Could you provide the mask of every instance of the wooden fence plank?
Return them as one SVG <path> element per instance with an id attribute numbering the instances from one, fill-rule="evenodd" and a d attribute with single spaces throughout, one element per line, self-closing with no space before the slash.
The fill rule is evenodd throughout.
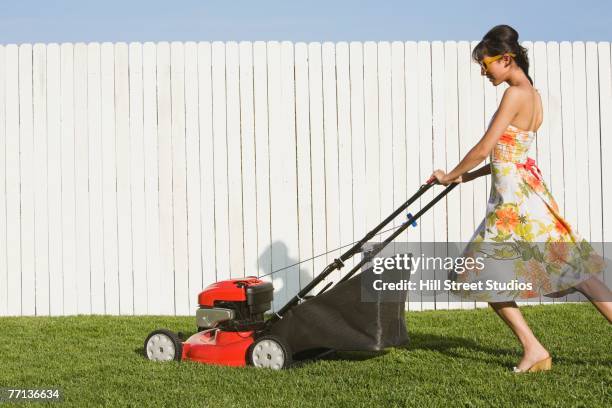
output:
<path id="1" fill-rule="evenodd" d="M 547 42 L 548 82 L 548 108 L 547 110 L 550 135 L 550 165 L 551 179 L 549 187 L 551 192 L 559 206 L 561 214 L 565 214 L 564 184 L 563 159 L 563 140 L 561 112 L 560 69 L 559 62 L 559 44 L 555 42 Z"/>
<path id="2" fill-rule="evenodd" d="M 75 232 L 76 228 L 75 211 L 75 155 L 74 146 L 75 142 L 74 127 L 74 48 L 72 43 L 62 43 L 60 47 L 60 55 L 61 65 L 60 72 L 61 106 L 61 136 L 62 210 L 62 244 L 64 299 L 64 314 L 75 314 L 77 309 L 76 264 L 76 241 Z"/>
<path id="3" fill-rule="evenodd" d="M 339 255 L 349 249 L 351 244 L 354 240 L 353 213 L 354 200 L 353 193 L 353 180 L 351 126 L 351 119 L 350 78 L 349 69 L 350 59 L 348 42 L 338 42 L 336 46 L 336 61 L 337 117 L 338 149 L 338 182 L 340 233 L 338 247 L 342 247 L 338 253 Z M 343 277 L 355 264 L 355 256 L 345 262 L 344 268 L 339 272 Z"/>
<path id="4" fill-rule="evenodd" d="M 19 61 L 18 86 L 19 100 L 18 105 L 19 113 L 20 187 L 21 246 L 21 315 L 35 315 L 35 229 L 34 206 L 34 173 L 32 165 L 34 156 L 33 131 L 32 91 L 32 44 L 20 44 L 19 49 Z"/>
<path id="5" fill-rule="evenodd" d="M 600 114 L 599 97 L 598 56 L 597 43 L 592 41 L 587 41 L 585 47 L 586 95 L 586 111 L 587 119 L 585 132 L 588 140 L 587 144 L 588 166 L 588 175 L 589 185 L 588 189 L 590 222 L 589 220 L 590 235 L 586 239 L 593 241 L 593 245 L 597 245 L 598 252 L 602 253 L 603 247 L 601 244 L 603 240 L 602 217 L 602 192 L 601 188 L 602 182 L 602 175 L 601 171 L 602 165 L 601 149 L 599 136 L 601 131 L 600 124 L 601 118 Z"/>
<path id="6" fill-rule="evenodd" d="M 455 164 L 450 162 L 447 156 L 446 116 L 446 86 L 447 78 L 445 74 L 446 62 L 444 45 L 443 41 L 432 41 L 431 46 L 431 71 L 432 93 L 432 138 L 433 148 L 432 169 L 450 170 Z M 436 244 L 435 249 L 430 254 L 442 258 L 447 255 L 439 243 L 447 242 L 447 229 L 446 220 L 448 196 L 427 212 L 433 214 L 433 240 Z M 445 293 L 438 291 L 433 291 L 435 302 L 434 308 L 448 309 L 448 298 Z M 444 272 L 438 268 L 426 270 L 426 279 L 440 279 Z M 438 186 L 434 187 L 436 195 L 444 187 Z"/>
<path id="7" fill-rule="evenodd" d="M 420 139 L 419 134 L 420 124 L 419 107 L 420 99 L 418 54 L 419 46 L 416 41 L 406 41 L 404 45 L 404 70 L 406 102 L 406 168 L 408 188 L 408 198 L 412 196 L 431 173 L 426 174 L 421 171 L 420 161 Z M 421 297 L 420 291 L 408 291 L 408 310 L 422 310 Z M 410 227 L 406 236 L 407 242 L 416 243 L 421 242 L 421 220 L 419 220 L 416 227 Z M 420 200 L 416 200 L 408 211 L 415 215 L 420 208 Z M 421 276 L 419 271 L 410 277 L 410 281 L 417 282 Z"/>
<path id="8" fill-rule="evenodd" d="M 574 84 L 574 69 L 572 61 L 572 44 L 568 41 L 561 41 L 560 47 L 561 89 L 561 106 L 563 137 L 564 189 L 565 205 L 565 218 L 572 226 L 577 227 L 579 222 L 579 215 L 577 205 L 577 174 L 576 137 L 576 127 L 575 114 L 576 94 Z"/>
<path id="9" fill-rule="evenodd" d="M 176 310 L 174 285 L 175 287 L 175 276 L 173 248 L 174 244 L 172 178 L 172 137 L 171 104 L 171 51 L 169 42 L 159 42 L 157 46 L 156 54 L 157 78 L 157 118 L 159 197 L 159 232 L 160 280 L 162 284 L 159 298 L 161 314 L 175 314 Z"/>
<path id="10" fill-rule="evenodd" d="M 445 124 L 446 152 L 447 160 L 446 168 L 449 172 L 464 157 L 460 155 L 459 110 L 458 79 L 458 56 L 459 50 L 458 43 L 454 41 L 446 41 L 444 44 L 444 66 L 445 86 L 444 90 L 445 108 Z M 450 256 L 455 254 L 456 243 L 461 241 L 460 218 L 461 220 L 461 197 L 459 189 L 455 189 L 453 192 L 446 196 L 447 208 L 445 225 L 447 232 L 446 239 L 453 247 L 448 246 L 444 256 Z M 452 299 L 448 293 L 446 296 L 449 302 L 446 306 L 449 308 L 461 308 L 463 303 Z M 445 280 L 447 276 L 446 271 L 442 269 L 439 279 Z"/>
<path id="11" fill-rule="evenodd" d="M 370 228 L 376 225 L 392 213 L 395 208 L 394 170 L 393 137 L 393 124 L 392 83 L 392 65 L 391 44 L 387 41 L 378 41 L 377 47 L 378 85 L 379 157 L 379 171 L 380 217 Z M 386 248 L 386 256 L 393 254 L 398 246 L 393 243 Z M 399 217 L 387 225 L 383 231 L 394 227 L 400 222 Z M 386 239 L 390 232 L 380 233 L 380 240 Z"/>
<path id="12" fill-rule="evenodd" d="M 381 183 L 380 176 L 379 112 L 378 107 L 379 100 L 378 81 L 378 48 L 376 42 L 368 41 L 363 44 L 364 105 L 365 162 L 366 182 L 364 190 L 366 201 L 366 230 L 370 230 L 382 221 L 381 214 L 381 198 L 380 187 Z M 382 241 L 380 234 L 372 238 L 373 243 Z"/>
<path id="13" fill-rule="evenodd" d="M 49 286 L 49 259 L 48 202 L 47 137 L 47 113 L 46 109 L 47 87 L 47 74 L 46 45 L 38 43 L 33 46 L 33 61 L 32 72 L 33 86 L 33 116 L 34 152 L 35 206 L 35 269 L 36 315 L 49 315 L 49 303 L 50 299 Z M 89 276 L 89 262 L 87 261 L 86 271 Z M 3 177 L 0 177 L 0 183 L 3 183 Z M 84 256 L 88 256 L 89 248 Z M 89 286 L 87 286 L 87 294 L 89 291 Z M 83 313 L 89 313 L 88 309 Z M 1 197 L 0 201 L 4 201 Z"/>
<path id="14" fill-rule="evenodd" d="M 534 85 L 538 90 L 542 102 L 543 114 L 543 120 L 536 134 L 536 144 L 537 154 L 536 161 L 542 172 L 543 177 L 546 184 L 550 186 L 551 172 L 551 148 L 550 119 L 548 113 L 548 82 L 547 59 L 547 50 L 546 43 L 542 41 L 536 41 L 533 48 L 534 56 L 533 64 L 534 74 Z"/>
<path id="15" fill-rule="evenodd" d="M 7 176 L 6 165 L 0 167 L 0 185 L 4 186 L 0 190 L 0 316 L 4 316 L 8 314 L 8 298 L 9 294 L 8 281 L 7 254 L 8 247 L 7 222 L 7 199 L 6 188 Z M 6 129 L 5 99 L 6 83 L 7 78 L 6 73 L 6 47 L 0 44 L 0 156 L 6 164 L 6 149 L 7 144 Z M 38 300 L 43 300 L 41 296 Z M 47 278 L 47 287 L 48 285 L 48 276 Z M 47 301 L 48 299 L 48 290 L 47 292 Z M 47 305 L 47 314 L 48 312 L 48 303 Z"/>
<path id="16" fill-rule="evenodd" d="M 338 155 L 339 150 L 338 143 L 337 91 L 336 66 L 336 56 L 335 43 L 325 41 L 322 45 L 322 58 L 323 112 L 324 151 L 325 163 L 325 192 L 326 208 L 325 206 L 327 241 L 327 264 L 341 254 L 337 249 L 341 246 L 340 233 L 340 207 Z M 337 281 L 341 275 L 338 270 L 329 275 L 326 281 Z"/>
<path id="17" fill-rule="evenodd" d="M 193 309 L 198 303 L 198 294 L 202 289 L 202 236 L 200 182 L 200 145 L 198 115 L 198 45 L 194 42 L 190 41 L 185 43 L 185 151 L 187 179 L 187 247 L 188 261 L 187 294 L 188 298 L 187 313 L 193 313 Z"/>
<path id="18" fill-rule="evenodd" d="M 103 221 L 103 204 L 102 139 L 101 94 L 101 56 L 100 43 L 89 43 L 87 51 L 87 76 L 88 82 L 87 86 L 88 154 L 90 240 L 90 269 L 91 311 L 95 314 L 105 314 L 104 226 Z M 48 125 L 49 137 L 49 212 L 50 272 L 53 273 L 52 264 L 53 252 L 51 245 L 57 237 L 53 227 L 51 214 L 52 192 L 54 188 L 52 168 L 53 168 L 52 151 L 52 134 L 53 124 L 50 120 L 51 114 L 55 109 L 52 97 L 54 90 L 51 86 L 48 90 L 48 106 L 49 120 Z M 52 62 L 53 50 L 49 45 L 48 50 L 48 63 Z M 48 66 L 48 85 L 52 86 L 54 81 Z M 50 280 L 50 287 L 53 291 L 53 280 Z"/>
<path id="19" fill-rule="evenodd" d="M 115 119 L 115 104 L 114 45 L 108 41 L 101 45 L 101 93 L 102 153 L 104 229 L 104 257 L 105 279 L 105 302 L 107 314 L 120 314 L 118 250 L 118 229 L 117 188 L 116 124 Z"/>
<path id="20" fill-rule="evenodd" d="M 295 45 L 295 66 L 296 142 L 297 178 L 297 187 L 299 223 L 299 253 L 301 262 L 299 269 L 300 288 L 304 287 L 312 280 L 315 273 L 313 255 L 313 219 L 311 154 L 309 96 L 308 44 L 302 42 Z"/>
<path id="21" fill-rule="evenodd" d="M 131 42 L 129 46 L 129 128 L 130 176 L 132 251 L 133 297 L 133 313 L 137 315 L 146 314 L 148 309 L 147 253 L 147 246 L 145 182 L 144 114 L 143 105 L 143 48 L 141 43 Z"/>
<path id="22" fill-rule="evenodd" d="M 211 42 L 199 42 L 198 47 L 198 64 L 199 132 L 200 188 L 201 218 L 201 246 L 202 261 L 201 284 L 202 288 L 216 281 L 216 248 L 215 239 L 216 235 L 215 218 L 214 162 L 213 120 L 212 67 Z"/>
<path id="23" fill-rule="evenodd" d="M 133 270 L 132 210 L 131 191 L 130 101 L 130 87 L 128 70 L 129 66 L 128 48 L 126 43 L 120 42 L 114 44 L 115 61 L 114 66 L 114 82 L 115 96 L 114 100 L 115 118 L 117 203 L 117 236 L 119 279 L 119 314 L 133 314 L 134 291 Z"/>
<path id="24" fill-rule="evenodd" d="M 379 195 L 380 211 L 378 219 L 367 228 L 372 228 L 392 213 L 395 208 L 394 189 L 394 171 L 392 105 L 392 75 L 391 44 L 386 41 L 378 41 L 377 46 L 378 99 L 378 121 L 379 155 L 378 159 L 379 167 Z M 394 252 L 395 245 L 389 245 L 384 254 L 389 255 Z M 397 221 L 395 220 L 389 223 L 384 229 L 388 229 L 396 226 L 399 221 L 399 216 Z M 385 240 L 390 233 L 388 232 L 380 235 L 380 240 Z"/>
<path id="25" fill-rule="evenodd" d="M 322 48 L 320 43 L 309 43 L 308 48 L 309 96 L 311 155 L 312 199 L 313 225 L 313 250 L 314 262 L 313 277 L 323 270 L 329 262 L 326 254 L 327 250 L 332 248 L 328 243 L 326 223 L 326 195 L 325 186 L 326 182 L 325 167 L 325 144 L 323 122 Z M 327 279 L 319 284 L 313 289 L 313 293 L 317 293 L 326 284 Z"/>
<path id="26" fill-rule="evenodd" d="M 269 142 L 268 101 L 267 91 L 268 87 L 267 56 L 267 44 L 262 41 L 256 41 L 253 46 L 254 103 L 255 119 L 255 153 L 257 160 L 256 165 L 257 221 L 257 242 L 258 264 L 258 276 L 263 276 L 264 280 L 272 282 L 274 278 L 272 271 L 270 221 L 271 216 L 270 209 L 270 183 Z"/>
<path id="27" fill-rule="evenodd" d="M 297 192 L 297 164 L 295 158 L 296 147 L 295 118 L 295 69 L 294 44 L 289 41 L 283 41 L 280 46 L 281 105 L 280 117 L 282 120 L 280 130 L 281 134 L 276 136 L 275 140 L 282 139 L 282 143 L 273 145 L 272 153 L 277 152 L 275 148 L 282 146 L 282 154 L 277 156 L 271 155 L 272 160 L 282 157 L 282 161 L 283 185 L 281 190 L 271 190 L 277 195 L 282 190 L 282 200 L 273 200 L 273 206 L 276 206 L 277 210 L 272 207 L 273 216 L 285 212 L 281 218 L 283 225 L 283 240 L 286 240 L 287 248 L 287 265 L 293 265 L 300 261 L 298 238 L 298 231 L 299 217 L 296 198 Z M 299 269 L 297 265 L 287 269 L 286 295 L 289 299 L 300 290 L 299 281 Z M 275 229 L 271 228 L 274 235 Z"/>
<path id="28" fill-rule="evenodd" d="M 240 119 L 242 172 L 243 222 L 244 264 L 244 275 L 249 276 L 257 276 L 258 270 L 257 231 L 257 217 L 256 162 L 256 151 L 254 131 L 255 117 L 254 105 L 253 66 L 253 44 L 248 41 L 241 41 L 239 45 L 239 56 L 240 64 L 239 68 L 240 96 Z"/>
<path id="29" fill-rule="evenodd" d="M 187 223 L 188 267 L 188 301 L 187 310 L 192 312 L 198 303 L 197 297 L 202 288 L 202 244 L 201 199 L 200 182 L 201 178 L 200 167 L 200 141 L 198 99 L 198 45 L 194 42 L 185 42 L 185 139 L 186 153 Z"/>
<path id="30" fill-rule="evenodd" d="M 174 256 L 175 310 L 177 315 L 188 315 L 192 313 L 189 306 L 188 283 L 187 212 L 187 187 L 185 161 L 186 163 L 185 120 L 185 67 L 184 44 L 174 40 L 170 45 L 171 70 L 170 74 L 171 94 L 171 127 L 172 159 L 172 189 L 173 211 L 174 241 Z"/>
<path id="31" fill-rule="evenodd" d="M 65 315 L 64 303 L 65 293 L 65 281 L 68 285 L 64 276 L 63 234 L 62 181 L 63 176 L 62 149 L 62 113 L 62 101 L 61 78 L 62 74 L 61 59 L 61 48 L 56 44 L 49 44 L 48 49 L 48 95 L 47 102 L 48 112 L 47 116 L 48 126 L 48 151 L 49 187 L 48 191 L 49 199 L 49 244 L 50 292 L 53 296 L 50 305 L 50 315 Z"/>
<path id="32" fill-rule="evenodd" d="M 158 315 L 164 313 L 164 306 L 168 300 L 162 298 L 162 285 L 164 285 L 160 252 L 160 210 L 158 152 L 158 129 L 157 118 L 158 114 L 157 95 L 157 59 L 156 44 L 152 42 L 147 42 L 143 44 L 142 55 L 142 70 L 143 94 L 142 98 L 143 120 L 144 179 L 146 238 L 146 271 L 147 313 Z"/>
<path id="33" fill-rule="evenodd" d="M 243 228 L 243 213 L 241 159 L 241 137 L 239 73 L 239 54 L 238 43 L 229 40 L 226 44 L 226 56 L 227 130 L 227 153 L 228 185 L 229 215 L 230 269 L 230 277 L 235 278 L 244 277 Z"/>
<path id="34" fill-rule="evenodd" d="M 226 121 L 226 79 L 225 70 L 226 60 L 224 43 L 215 40 L 212 45 L 212 89 L 213 101 L 212 105 L 213 119 L 214 157 L 214 174 L 216 242 L 216 280 L 222 280 L 230 278 L 230 241 L 228 199 L 228 167 Z"/>
<path id="35" fill-rule="evenodd" d="M 426 41 L 418 41 L 418 90 L 419 144 L 421 182 L 425 182 L 435 169 L 434 164 L 433 127 L 432 74 L 431 64 L 432 54 L 432 45 Z M 434 215 L 433 211 L 427 211 L 420 219 L 420 242 L 430 245 L 435 241 L 435 234 Z M 435 191 L 440 191 L 439 187 L 430 189 L 422 195 L 413 213 L 414 214 L 433 199 Z M 428 297 L 422 296 L 422 310 L 435 309 L 432 295 L 428 293 Z M 415 281 L 428 279 L 429 273 L 420 268 L 415 275 Z"/>
<path id="36" fill-rule="evenodd" d="M 393 182 L 393 196 L 392 209 L 388 215 L 406 201 L 408 197 L 406 150 L 405 87 L 405 65 L 404 43 L 400 41 L 395 41 L 391 43 L 391 93 L 390 97 L 391 111 L 392 144 Z M 397 228 L 407 221 L 407 211 L 403 211 L 394 221 L 391 225 Z M 407 231 L 397 237 L 396 242 L 401 243 L 407 242 Z M 393 253 L 398 253 L 404 249 L 404 243 L 396 246 Z"/>
<path id="37" fill-rule="evenodd" d="M 7 268 L 8 272 L 7 283 L 8 292 L 7 297 L 7 314 L 12 315 L 22 315 L 21 282 L 22 267 L 20 254 L 22 238 L 21 233 L 20 200 L 20 165 L 19 148 L 20 144 L 19 123 L 19 51 L 17 45 L 9 43 L 6 47 L 5 59 L 6 91 L 5 97 L 6 127 L 6 149 L 5 153 L 6 179 L 7 254 Z"/>
<path id="38" fill-rule="evenodd" d="M 297 260 L 288 258 L 288 247 L 286 230 L 283 224 L 289 220 L 288 210 L 279 204 L 286 203 L 286 194 L 290 191 L 283 170 L 286 170 L 283 165 L 289 152 L 286 143 L 277 143 L 290 136 L 283 133 L 282 121 L 280 117 L 282 109 L 282 83 L 280 79 L 281 73 L 281 51 L 280 42 L 270 40 L 267 44 L 267 79 L 269 134 L 270 142 L 269 146 L 270 186 L 270 219 L 271 245 L 269 249 L 271 260 L 271 267 L 273 272 L 272 279 L 274 287 L 274 294 L 273 311 L 279 310 L 288 300 L 287 285 L 289 271 L 285 268 Z"/>
<path id="39" fill-rule="evenodd" d="M 353 208 L 353 219 L 352 221 L 354 241 L 362 239 L 372 226 L 366 224 L 366 210 L 368 197 L 363 190 L 367 183 L 366 164 L 366 138 L 364 130 L 364 82 L 363 59 L 363 43 L 354 41 L 349 44 L 349 76 L 350 116 L 352 160 L 352 186 Z M 361 261 L 361 256 L 357 255 L 355 261 Z"/>
<path id="40" fill-rule="evenodd" d="M 91 296 L 90 289 L 91 285 L 90 266 L 90 229 L 89 206 L 89 164 L 88 131 L 88 52 L 86 43 L 77 43 L 74 47 L 74 137 L 75 141 L 74 152 L 75 184 L 75 203 L 76 279 L 76 309 L 78 314 L 91 314 Z M 39 214 L 38 210 L 36 216 L 38 220 Z M 46 235 L 44 240 L 49 241 Z M 46 137 L 41 134 L 41 139 Z M 37 260 L 39 255 L 37 250 Z"/>
<path id="41" fill-rule="evenodd" d="M 35 247 L 34 190 L 34 171 L 30 163 L 33 163 L 34 155 L 33 131 L 32 92 L 32 44 L 21 44 L 18 51 L 19 57 L 18 88 L 19 98 L 18 102 L 20 182 L 21 248 L 21 315 L 35 315 Z"/>

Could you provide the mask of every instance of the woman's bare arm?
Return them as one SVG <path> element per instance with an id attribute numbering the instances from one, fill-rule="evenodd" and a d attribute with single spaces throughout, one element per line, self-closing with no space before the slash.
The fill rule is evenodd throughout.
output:
<path id="1" fill-rule="evenodd" d="M 451 181 L 468 172 L 478 165 L 488 157 L 507 127 L 516 115 L 524 97 L 520 90 L 512 86 L 505 90 L 499 107 L 494 116 L 491 124 L 481 139 L 466 155 L 455 168 L 444 176 L 445 180 Z"/>

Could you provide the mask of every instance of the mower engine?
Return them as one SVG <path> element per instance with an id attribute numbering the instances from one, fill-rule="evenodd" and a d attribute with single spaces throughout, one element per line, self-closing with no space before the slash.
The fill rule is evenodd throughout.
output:
<path id="1" fill-rule="evenodd" d="M 273 299 L 273 287 L 271 283 L 262 281 L 255 277 L 247 277 L 247 278 L 227 280 L 214 283 L 205 288 L 198 296 L 199 308 L 196 312 L 196 324 L 199 331 L 218 327 L 224 330 L 233 331 L 243 331 L 256 329 L 264 323 L 264 313 L 271 309 L 271 303 Z"/>

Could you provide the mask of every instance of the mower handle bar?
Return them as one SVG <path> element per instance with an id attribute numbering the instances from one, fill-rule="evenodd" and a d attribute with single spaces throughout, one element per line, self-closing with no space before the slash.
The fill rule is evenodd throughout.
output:
<path id="1" fill-rule="evenodd" d="M 422 184 L 417 192 L 372 230 L 352 247 L 331 263 L 317 276 L 302 289 L 277 312 L 275 312 L 267 322 L 270 324 L 280 319 L 289 310 L 308 294 L 311 290 L 328 276 L 331 272 L 344 266 L 344 262 L 356 254 L 362 252 L 362 246 L 378 233 L 384 227 L 406 209 L 410 205 L 434 185 L 435 177 L 431 176 L 424 184 Z M 459 184 L 457 183 L 451 183 L 445 190 L 440 193 L 431 201 L 418 212 L 401 225 L 402 226 L 375 248 L 371 256 L 373 257 L 414 222 L 454 188 Z M 338 284 L 348 279 L 368 261 L 364 258 L 345 276 L 338 283 Z M 330 285 L 328 284 L 317 296 L 325 291 Z"/>

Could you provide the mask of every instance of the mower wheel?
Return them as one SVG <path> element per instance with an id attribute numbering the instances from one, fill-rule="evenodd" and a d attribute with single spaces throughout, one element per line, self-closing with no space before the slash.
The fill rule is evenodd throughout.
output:
<path id="1" fill-rule="evenodd" d="M 249 347 L 247 351 L 247 360 L 248 364 L 257 367 L 262 368 L 281 369 L 289 367 L 292 362 L 292 353 L 288 344 L 283 338 L 275 335 L 265 335 L 256 339 Z"/>
<path id="2" fill-rule="evenodd" d="M 144 343 L 144 347 L 145 353 L 148 359 L 154 361 L 180 361 L 182 358 L 182 343 L 179 337 L 174 333 L 166 329 L 160 329 L 154 331 L 149 334 Z"/>

